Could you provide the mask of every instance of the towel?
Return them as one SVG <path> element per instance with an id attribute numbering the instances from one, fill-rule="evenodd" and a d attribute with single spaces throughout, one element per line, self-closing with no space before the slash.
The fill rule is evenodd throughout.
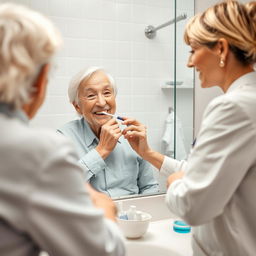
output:
<path id="1" fill-rule="evenodd" d="M 174 156 L 174 111 L 170 112 L 172 113 L 169 113 L 165 121 L 165 129 L 164 134 L 162 138 L 162 142 L 164 150 L 164 154 L 168 156 L 173 158 Z M 177 115 L 176 116 L 176 159 L 181 160 L 186 159 L 187 155 L 187 154 L 184 143 L 184 135 L 181 122 Z"/>

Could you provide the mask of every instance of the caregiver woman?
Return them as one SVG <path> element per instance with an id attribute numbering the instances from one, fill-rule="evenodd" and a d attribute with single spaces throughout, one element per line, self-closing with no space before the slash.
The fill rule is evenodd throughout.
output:
<path id="1" fill-rule="evenodd" d="M 224 1 L 193 17 L 187 24 L 184 37 L 186 42 L 191 48 L 191 54 L 188 61 L 188 66 L 196 68 L 203 88 L 219 86 L 225 94 L 214 99 L 208 106 L 206 110 L 196 144 L 186 162 L 180 162 L 162 155 L 152 150 L 147 144 L 145 127 L 136 120 L 127 119 L 124 123 L 129 125 L 124 132 L 125 136 L 136 151 L 144 158 L 156 166 L 163 173 L 173 173 L 168 179 L 169 186 L 166 197 L 167 204 L 172 212 L 193 226 L 193 236 L 192 243 L 194 255 L 219 255 L 236 256 L 255 255 L 256 247 L 255 239 L 256 235 L 256 202 L 255 198 L 256 194 L 256 73 L 253 69 L 253 65 L 256 61 L 256 23 L 255 19 L 256 5 L 255 1 L 245 5 L 235 1 Z"/>

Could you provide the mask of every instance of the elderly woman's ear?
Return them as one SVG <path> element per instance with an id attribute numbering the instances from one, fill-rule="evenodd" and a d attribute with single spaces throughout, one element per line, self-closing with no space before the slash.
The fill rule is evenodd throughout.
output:
<path id="1" fill-rule="evenodd" d="M 38 75 L 33 85 L 33 92 L 31 93 L 30 100 L 29 102 L 23 105 L 23 109 L 27 115 L 29 119 L 32 119 L 34 117 L 38 110 L 40 108 L 44 101 L 46 93 L 46 89 L 48 81 L 48 76 L 50 65 L 48 64 L 44 64 L 40 70 Z"/>
<path id="2" fill-rule="evenodd" d="M 48 77 L 50 66 L 50 64 L 44 64 L 41 69 L 33 86 L 35 88 L 39 95 L 41 95 L 46 91 L 46 87 L 48 82 Z"/>
<path id="3" fill-rule="evenodd" d="M 81 109 L 78 103 L 74 102 L 72 103 L 74 107 L 79 115 L 82 115 Z"/>

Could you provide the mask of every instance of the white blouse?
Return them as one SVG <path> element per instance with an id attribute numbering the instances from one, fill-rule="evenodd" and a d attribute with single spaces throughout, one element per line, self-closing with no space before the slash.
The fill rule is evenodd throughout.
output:
<path id="1" fill-rule="evenodd" d="M 256 235 L 256 201 L 254 197 L 256 193 L 256 72 L 251 72 L 239 78 L 232 84 L 227 93 L 216 98 L 210 103 L 205 112 L 200 132 L 197 138 L 197 142 L 186 163 L 166 158 L 160 172 L 167 173 L 183 169 L 185 173 L 183 178 L 172 183 L 167 192 L 166 201 L 171 211 L 193 226 L 193 249 L 195 255 L 255 255 L 256 247 L 255 239 Z"/>

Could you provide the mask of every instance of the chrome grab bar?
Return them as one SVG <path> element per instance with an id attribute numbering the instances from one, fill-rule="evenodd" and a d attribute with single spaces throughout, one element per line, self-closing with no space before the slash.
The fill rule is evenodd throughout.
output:
<path id="1" fill-rule="evenodd" d="M 155 27 L 151 25 L 147 26 L 145 29 L 145 36 L 150 39 L 154 38 L 156 35 L 156 31 L 167 26 L 172 24 L 176 22 L 175 21 L 177 22 L 187 18 L 187 14 L 183 13 L 185 14 L 182 14 L 176 17 L 176 19 L 173 19 L 163 24 L 156 27 Z"/>

